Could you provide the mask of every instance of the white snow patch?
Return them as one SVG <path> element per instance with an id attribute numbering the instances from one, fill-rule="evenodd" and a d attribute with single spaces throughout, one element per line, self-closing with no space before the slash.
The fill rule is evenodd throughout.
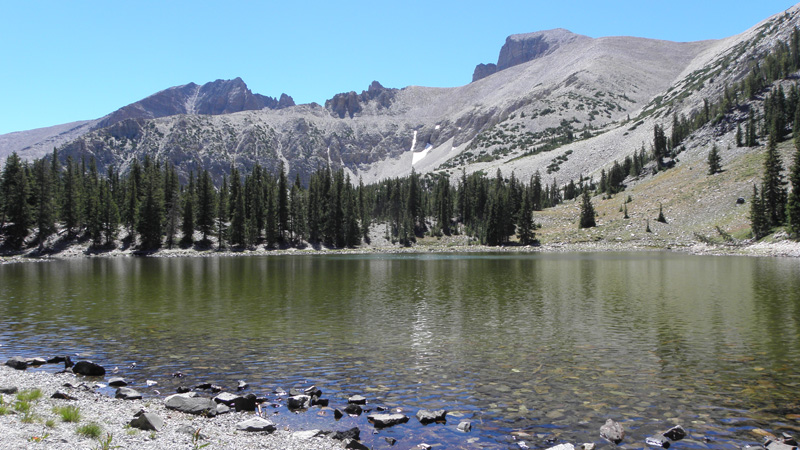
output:
<path id="1" fill-rule="evenodd" d="M 417 135 L 417 131 L 415 130 L 413 135 L 412 142 L 410 150 L 411 151 L 413 152 L 414 148 L 416 145 Z"/>
<path id="2" fill-rule="evenodd" d="M 431 149 L 433 148 L 431 144 L 428 144 L 425 148 L 425 149 L 419 152 L 412 153 L 412 165 L 414 165 L 421 160 L 426 156 L 427 156 Z"/>
<path id="3" fill-rule="evenodd" d="M 441 128 L 440 125 L 436 125 L 435 128 L 435 130 L 439 130 Z"/>

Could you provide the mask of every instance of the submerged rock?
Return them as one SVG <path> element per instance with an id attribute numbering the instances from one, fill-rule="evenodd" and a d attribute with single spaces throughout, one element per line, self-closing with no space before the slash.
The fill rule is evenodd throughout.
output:
<path id="1" fill-rule="evenodd" d="M 241 422 L 236 425 L 236 428 L 241 431 L 254 432 L 263 432 L 265 431 L 271 433 L 275 431 L 276 427 L 274 423 L 266 419 L 259 417 L 255 417 L 242 422 Z"/>
<path id="2" fill-rule="evenodd" d="M 73 373 L 82 375 L 87 376 L 104 376 L 106 372 L 105 368 L 101 366 L 90 361 L 80 361 L 74 364 L 72 369 Z"/>
<path id="3" fill-rule="evenodd" d="M 143 430 L 148 430 L 161 431 L 164 425 L 164 421 L 157 413 L 146 412 L 139 415 L 129 422 L 129 426 Z"/>
<path id="4" fill-rule="evenodd" d="M 623 428 L 620 424 L 615 421 L 611 419 L 607 419 L 605 423 L 600 429 L 600 436 L 605 439 L 613 443 L 618 445 L 623 440 L 625 436 L 625 432 Z"/>
<path id="5" fill-rule="evenodd" d="M 408 422 L 409 418 L 402 414 L 372 414 L 367 416 L 368 420 L 373 423 L 374 426 L 378 428 L 390 427 L 395 425 Z"/>

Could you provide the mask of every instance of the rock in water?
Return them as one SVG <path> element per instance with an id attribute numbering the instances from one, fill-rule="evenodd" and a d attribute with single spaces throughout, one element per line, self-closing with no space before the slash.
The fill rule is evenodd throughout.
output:
<path id="1" fill-rule="evenodd" d="M 121 387 L 116 390 L 115 397 L 116 398 L 127 400 L 131 400 L 142 399 L 142 395 L 140 393 L 133 389 L 125 387 Z"/>
<path id="2" fill-rule="evenodd" d="M 249 386 L 249 384 L 243 380 L 240 380 L 238 381 L 237 390 L 244 390 L 248 388 Z"/>
<path id="3" fill-rule="evenodd" d="M 106 372 L 103 367 L 90 361 L 80 361 L 74 364 L 72 369 L 73 373 L 82 375 L 87 376 L 104 376 Z"/>
<path id="4" fill-rule="evenodd" d="M 458 431 L 465 432 L 465 433 L 471 431 L 471 423 L 469 422 L 463 421 L 462 423 L 461 421 L 457 427 Z"/>
<path id="5" fill-rule="evenodd" d="M 611 419 L 607 419 L 605 423 L 600 429 L 600 436 L 605 439 L 613 443 L 618 445 L 623 440 L 625 436 L 625 432 L 622 426 L 618 423 Z"/>
<path id="6" fill-rule="evenodd" d="M 371 449 L 358 441 L 353 439 L 347 439 L 343 441 L 344 443 L 344 449 L 359 450 L 369 450 Z"/>
<path id="7" fill-rule="evenodd" d="M 17 370 L 26 370 L 28 366 L 27 358 L 16 356 L 6 361 L 5 365 Z"/>
<path id="8" fill-rule="evenodd" d="M 547 450 L 575 450 L 575 448 L 573 444 L 569 443 L 563 443 L 565 444 L 560 444 L 553 447 L 548 448 Z"/>
<path id="9" fill-rule="evenodd" d="M 109 380 L 108 384 L 109 386 L 118 387 L 126 386 L 129 384 L 123 379 L 125 378 L 117 377 L 113 377 Z"/>
<path id="10" fill-rule="evenodd" d="M 416 414 L 417 419 L 423 424 L 426 424 L 434 422 L 444 422 L 446 419 L 447 410 L 438 410 L 434 411 L 424 410 L 419 410 Z"/>
<path id="11" fill-rule="evenodd" d="M 357 426 L 350 429 L 343 431 L 337 431 L 330 434 L 330 437 L 335 440 L 342 440 L 349 439 L 360 440 L 360 430 Z"/>
<path id="12" fill-rule="evenodd" d="M 257 404 L 257 399 L 256 395 L 251 393 L 244 396 L 240 396 L 233 402 L 233 406 L 237 412 L 242 411 L 255 411 Z"/>
<path id="13" fill-rule="evenodd" d="M 653 437 L 648 437 L 645 439 L 645 443 L 650 446 L 657 447 L 665 448 L 665 449 L 670 447 L 670 440 L 663 436 L 655 436 Z"/>
<path id="14" fill-rule="evenodd" d="M 381 428 L 393 426 L 399 424 L 408 422 L 409 418 L 402 414 L 372 414 L 367 416 L 368 420 L 373 423 L 376 428 Z"/>
<path id="15" fill-rule="evenodd" d="M 287 407 L 290 409 L 306 409 L 310 407 L 311 401 L 311 397 L 307 395 L 296 395 L 291 397 L 287 398 Z"/>
<path id="16" fill-rule="evenodd" d="M 135 417 L 129 424 L 132 427 L 137 428 L 143 430 L 150 430 L 159 431 L 163 428 L 164 424 L 163 420 L 158 414 L 154 413 L 146 412 Z"/>
<path id="17" fill-rule="evenodd" d="M 241 431 L 254 432 L 261 432 L 265 431 L 271 433 L 275 431 L 276 427 L 274 423 L 266 419 L 259 417 L 255 417 L 242 422 L 241 422 L 236 425 L 236 428 Z"/>
<path id="18" fill-rule="evenodd" d="M 177 394 L 169 396 L 165 400 L 165 405 L 167 408 L 190 414 L 201 415 L 205 415 L 209 417 L 215 416 L 217 412 L 217 403 L 210 398 L 192 397 L 187 394 Z"/>
<path id="19" fill-rule="evenodd" d="M 686 437 L 687 433 L 682 426 L 678 425 L 661 434 L 668 439 L 673 441 L 677 441 L 681 440 Z"/>
<path id="20" fill-rule="evenodd" d="M 357 404 L 351 404 L 353 403 L 349 404 L 344 408 L 344 412 L 350 415 L 360 415 L 362 412 L 362 407 Z"/>
<path id="21" fill-rule="evenodd" d="M 363 405 L 367 402 L 366 398 L 360 395 L 353 395 L 355 396 L 351 396 L 348 400 L 348 403 L 353 404 Z"/>

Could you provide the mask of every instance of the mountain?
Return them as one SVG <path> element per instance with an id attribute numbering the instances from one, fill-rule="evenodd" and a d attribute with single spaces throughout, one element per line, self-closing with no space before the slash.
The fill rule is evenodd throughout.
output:
<path id="1" fill-rule="evenodd" d="M 631 37 L 590 38 L 561 29 L 509 36 L 499 53 L 497 64 L 478 66 L 474 82 L 454 88 L 407 87 L 394 90 L 374 81 L 365 91 L 338 94 L 323 104 L 294 105 L 288 96 L 277 100 L 251 93 L 240 79 L 171 88 L 79 127 L 80 136 L 62 134 L 61 156 L 95 157 L 101 167 L 112 164 L 124 171 L 133 159 L 149 155 L 172 161 L 183 176 L 204 166 L 219 178 L 233 164 L 245 170 L 257 163 L 274 172 L 283 161 L 291 178 L 298 174 L 304 179 L 316 168 L 329 164 L 367 182 L 416 172 L 460 174 L 461 170 L 512 173 L 524 180 L 538 170 L 560 185 L 584 175 L 599 179 L 600 171 L 651 142 L 655 124 L 669 129 L 674 115 L 690 117 L 702 110 L 704 100 L 719 98 L 727 86 L 746 77 L 752 64 L 770 51 L 777 40 L 788 40 L 800 10 L 797 6 L 763 21 L 742 34 L 721 40 L 682 43 Z M 725 124 L 714 132 L 728 140 L 734 124 Z M 21 151 L 26 158 L 35 156 L 36 143 Z"/>

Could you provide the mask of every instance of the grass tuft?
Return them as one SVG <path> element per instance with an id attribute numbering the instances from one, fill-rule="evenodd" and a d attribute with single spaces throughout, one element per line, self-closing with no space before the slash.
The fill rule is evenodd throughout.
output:
<path id="1" fill-rule="evenodd" d="M 63 422 L 69 422 L 76 423 L 80 421 L 81 416 L 79 407 L 75 406 L 64 406 L 62 407 L 54 407 L 53 412 L 59 415 Z"/>
<path id="2" fill-rule="evenodd" d="M 42 396 L 42 391 L 37 388 L 35 389 L 22 391 L 17 394 L 17 400 L 31 402 L 40 399 Z"/>
<path id="3" fill-rule="evenodd" d="M 96 439 L 100 437 L 103 431 L 101 426 L 97 423 L 91 422 L 92 423 L 85 424 L 77 427 L 76 432 L 81 435 L 86 437 L 90 437 Z"/>

